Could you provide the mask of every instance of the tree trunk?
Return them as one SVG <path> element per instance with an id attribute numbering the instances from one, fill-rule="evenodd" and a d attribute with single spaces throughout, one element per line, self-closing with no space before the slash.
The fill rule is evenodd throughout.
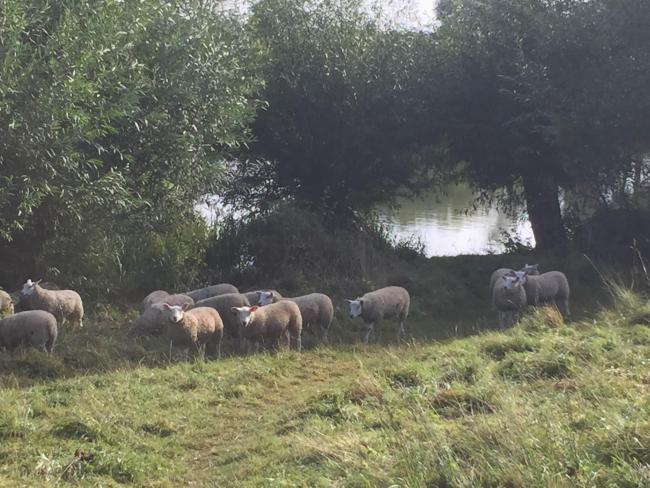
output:
<path id="1" fill-rule="evenodd" d="M 562 219 L 559 198 L 559 188 L 554 177 L 550 175 L 531 174 L 523 176 L 524 192 L 528 213 L 536 242 L 536 249 L 545 250 L 563 246 L 567 243 L 567 236 Z"/>

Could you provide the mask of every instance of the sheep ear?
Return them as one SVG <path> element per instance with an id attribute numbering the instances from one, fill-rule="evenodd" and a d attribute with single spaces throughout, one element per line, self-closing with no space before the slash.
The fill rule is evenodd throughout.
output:
<path id="1" fill-rule="evenodd" d="M 163 308 L 167 309 L 165 310 L 170 310 L 171 308 L 171 306 L 167 303 L 163 303 Z"/>
<path id="2" fill-rule="evenodd" d="M 238 309 L 235 307 L 231 307 L 231 313 L 236 314 L 238 313 Z"/>
<path id="3" fill-rule="evenodd" d="M 182 304 L 182 310 L 184 311 L 188 310 L 190 306 L 190 302 L 186 302 Z"/>
<path id="4" fill-rule="evenodd" d="M 362 308 L 363 306 L 364 300 L 359 300 L 359 303 Z"/>
<path id="5" fill-rule="evenodd" d="M 249 309 L 250 312 L 254 312 L 258 310 L 258 306 L 254 306 Z"/>
<path id="6" fill-rule="evenodd" d="M 43 280 L 42 278 L 40 279 L 34 283 L 37 285 L 40 284 Z"/>

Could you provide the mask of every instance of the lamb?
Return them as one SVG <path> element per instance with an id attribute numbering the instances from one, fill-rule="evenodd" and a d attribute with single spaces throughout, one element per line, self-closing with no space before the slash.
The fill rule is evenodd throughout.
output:
<path id="1" fill-rule="evenodd" d="M 7 315 L 10 315 L 14 313 L 14 303 L 12 297 L 8 293 L 1 289 L 0 290 L 0 317 Z"/>
<path id="2" fill-rule="evenodd" d="M 0 321 L 0 345 L 10 350 L 14 350 L 17 346 L 30 346 L 37 347 L 52 355 L 56 342 L 58 333 L 57 320 L 55 316 L 49 312 L 42 310 L 34 310 L 32 311 L 25 311 L 6 317 Z"/>
<path id="3" fill-rule="evenodd" d="M 58 325 L 61 326 L 67 320 L 77 324 L 80 328 L 84 326 L 82 321 L 84 313 L 83 304 L 80 295 L 76 292 L 72 290 L 48 290 L 39 286 L 40 280 L 35 283 L 29 278 L 21 290 L 21 304 L 24 300 L 26 306 L 32 310 L 44 310 L 49 312 L 56 317 Z"/>
<path id="4" fill-rule="evenodd" d="M 162 306 L 168 329 L 168 334 L 173 344 L 185 345 L 187 349 L 192 344 L 198 351 L 204 350 L 213 356 L 216 352 L 217 357 L 221 358 L 221 344 L 224 329 L 221 317 L 217 311 L 209 307 L 200 307 L 189 310 L 189 303 L 182 306 L 173 306 L 163 302 Z"/>
<path id="5" fill-rule="evenodd" d="M 244 294 L 248 299 L 251 305 L 267 305 L 271 303 L 274 303 L 282 299 L 282 295 L 275 290 L 258 290 L 245 293 Z"/>
<path id="6" fill-rule="evenodd" d="M 401 287 L 394 286 L 390 286 L 370 292 L 355 300 L 347 300 L 350 306 L 350 318 L 361 316 L 366 325 L 366 332 L 363 340 L 366 345 L 370 336 L 380 321 L 386 318 L 395 318 L 399 321 L 398 340 L 405 334 L 404 323 L 408 316 L 410 304 L 410 296 L 407 290 Z"/>
<path id="7" fill-rule="evenodd" d="M 566 320 L 570 320 L 570 310 L 569 306 L 570 290 L 569 284 L 565 274 L 559 271 L 550 271 L 537 276 L 535 275 L 530 275 L 520 270 L 516 275 L 523 283 L 526 292 L 528 305 L 535 306 L 548 303 L 553 303 L 560 309 Z"/>
<path id="8" fill-rule="evenodd" d="M 216 296 L 227 294 L 239 293 L 239 291 L 234 285 L 226 283 L 222 283 L 186 292 L 184 294 L 192 298 L 195 302 Z"/>
<path id="9" fill-rule="evenodd" d="M 163 290 L 157 290 L 152 292 L 144 298 L 140 308 L 141 312 L 143 313 L 152 305 L 156 303 L 166 303 L 175 306 L 182 306 L 187 303 L 190 306 L 194 305 L 194 300 L 190 297 L 184 294 L 170 294 Z"/>
<path id="10" fill-rule="evenodd" d="M 252 340 L 258 342 L 266 338 L 279 343 L 282 338 L 286 338 L 289 350 L 294 339 L 297 351 L 301 352 L 301 337 L 303 321 L 298 304 L 288 300 L 283 300 L 263 307 L 232 307 L 231 311 L 237 318 L 240 328 L 240 335 L 243 339 Z"/>
<path id="11" fill-rule="evenodd" d="M 506 268 L 500 268 L 493 272 L 490 279 L 489 288 L 491 295 L 496 282 L 506 275 L 514 275 L 515 271 L 514 269 Z M 538 264 L 531 265 L 527 264 L 518 271 L 525 272 L 529 275 L 539 275 Z"/>
<path id="12" fill-rule="evenodd" d="M 303 328 L 308 328 L 313 325 L 319 327 L 323 333 L 323 340 L 327 342 L 327 334 L 333 319 L 334 311 L 333 303 L 329 296 L 321 293 L 313 293 L 307 295 L 291 298 L 282 298 L 282 300 L 288 300 L 297 304 L 301 313 L 303 324 Z M 274 295 L 270 292 L 263 292 L 261 298 L 260 305 L 268 305 L 274 302 Z"/>
<path id="13" fill-rule="evenodd" d="M 234 307 L 251 307 L 250 303 L 244 294 L 234 293 L 229 294 L 225 294 L 201 300 L 195 303 L 195 307 L 210 307 L 216 310 L 222 318 L 224 329 L 231 337 L 239 338 L 239 323 L 236 317 L 232 314 L 231 309 Z"/>
<path id="14" fill-rule="evenodd" d="M 526 309 L 527 301 L 527 296 L 524 287 L 524 282 L 517 276 L 512 276 L 508 274 L 503 276 L 494 283 L 492 291 L 492 298 L 493 308 L 497 311 L 499 326 L 502 329 L 514 324 L 518 320 L 521 313 Z"/>

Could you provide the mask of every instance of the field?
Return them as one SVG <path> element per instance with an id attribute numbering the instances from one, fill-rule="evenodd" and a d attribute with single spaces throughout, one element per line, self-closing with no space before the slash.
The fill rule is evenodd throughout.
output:
<path id="1" fill-rule="evenodd" d="M 540 309 L 506 332 L 486 331 L 466 337 L 433 341 L 426 337 L 439 319 L 452 329 L 454 322 L 426 312 L 434 306 L 424 298 L 416 300 L 413 320 L 414 340 L 399 346 L 390 345 L 393 330 L 387 323 L 379 345 L 346 344 L 346 333 L 354 324 L 339 317 L 335 344 L 313 346 L 302 354 L 287 351 L 243 357 L 231 356 L 219 361 L 178 361 L 163 340 L 127 340 L 125 312 L 98 306 L 82 332 L 64 331 L 57 354 L 50 358 L 34 350 L 2 355 L 0 366 L 0 486 L 80 485 L 85 486 L 372 486 L 436 487 L 482 486 L 529 487 L 563 486 L 650 487 L 650 306 L 646 299 L 619 287 L 607 308 L 593 303 L 588 314 L 589 293 L 578 296 L 578 320 L 566 326 L 554 309 Z M 468 333 L 478 319 L 463 322 Z"/>

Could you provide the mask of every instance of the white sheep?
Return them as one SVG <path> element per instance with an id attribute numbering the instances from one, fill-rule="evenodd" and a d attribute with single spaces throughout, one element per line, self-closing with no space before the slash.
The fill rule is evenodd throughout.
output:
<path id="1" fill-rule="evenodd" d="M 186 347 L 193 346 L 199 351 L 204 350 L 209 354 L 221 357 L 221 344 L 224 329 L 221 317 L 217 311 L 210 307 L 200 307 L 188 310 L 189 305 L 175 306 L 164 303 L 162 305 L 168 328 L 167 332 L 173 344 L 181 345 Z"/>
<path id="2" fill-rule="evenodd" d="M 165 303 L 176 306 L 182 306 L 187 303 L 191 306 L 194 305 L 194 300 L 190 297 L 184 294 L 170 294 L 163 290 L 157 290 L 152 292 L 143 299 L 140 310 L 143 313 L 151 306 L 156 303 Z"/>
<path id="3" fill-rule="evenodd" d="M 12 297 L 4 290 L 0 289 L 0 317 L 7 315 L 10 315 L 14 313 L 14 303 Z"/>
<path id="4" fill-rule="evenodd" d="M 212 297 L 226 294 L 230 294 L 239 293 L 239 290 L 234 285 L 226 283 L 221 283 L 183 293 L 185 295 L 189 296 L 196 302 Z"/>
<path id="5" fill-rule="evenodd" d="M 0 346 L 12 350 L 19 346 L 30 346 L 37 347 L 50 354 L 53 352 L 56 342 L 58 333 L 57 320 L 55 316 L 48 312 L 43 310 L 23 311 L 0 320 Z"/>
<path id="6" fill-rule="evenodd" d="M 570 286 L 565 274 L 559 271 L 550 271 L 537 276 L 528 274 L 519 270 L 516 275 L 523 283 L 526 292 L 528 305 L 535 306 L 551 303 L 555 304 L 559 308 L 567 321 L 571 317 L 569 304 L 570 292 Z"/>
<path id="7" fill-rule="evenodd" d="M 21 290 L 21 305 L 24 301 L 27 307 L 31 310 L 44 310 L 49 312 L 56 317 L 59 327 L 67 320 L 77 324 L 80 328 L 84 326 L 82 321 L 84 313 L 83 303 L 79 294 L 72 290 L 48 290 L 39 286 L 40 280 L 34 283 L 29 278 Z"/>
<path id="8" fill-rule="evenodd" d="M 215 296 L 202 300 L 195 303 L 195 307 L 210 307 L 216 310 L 222 318 L 224 328 L 227 333 L 232 337 L 239 339 L 239 323 L 236 317 L 232 314 L 231 309 L 234 307 L 250 307 L 250 303 L 244 294 L 233 293 Z"/>
<path id="9" fill-rule="evenodd" d="M 266 305 L 270 303 L 274 303 L 282 299 L 282 295 L 275 290 L 257 290 L 244 293 L 251 305 Z M 264 303 L 261 302 L 264 300 Z"/>
<path id="10" fill-rule="evenodd" d="M 523 281 L 517 276 L 512 276 L 508 274 L 503 276 L 494 283 L 492 291 L 492 300 L 493 308 L 497 311 L 499 326 L 502 329 L 514 324 L 526 308 L 527 304 L 527 299 Z"/>
<path id="11" fill-rule="evenodd" d="M 499 280 L 506 275 L 514 275 L 516 270 L 508 268 L 500 268 L 493 272 L 490 279 L 489 288 L 491 294 L 495 283 Z M 518 271 L 525 272 L 529 275 L 539 275 L 539 265 L 537 264 L 531 265 L 527 264 Z"/>
<path id="12" fill-rule="evenodd" d="M 240 335 L 242 339 L 258 342 L 265 339 L 278 343 L 283 338 L 287 339 L 287 348 L 291 348 L 292 338 L 299 353 L 301 349 L 302 317 L 298 305 L 291 301 L 284 300 L 262 307 L 233 307 L 230 312 L 237 317 L 240 328 Z"/>
<path id="13" fill-rule="evenodd" d="M 323 340 L 327 342 L 327 335 L 334 316 L 334 309 L 332 301 L 330 297 L 321 293 L 314 293 L 306 295 L 290 298 L 283 298 L 280 300 L 288 300 L 297 304 L 300 310 L 302 318 L 303 330 L 313 326 L 318 326 L 321 330 L 323 334 Z M 260 301 L 260 305 L 267 305 L 277 302 L 276 297 L 270 292 L 263 292 Z"/>
<path id="14" fill-rule="evenodd" d="M 370 292 L 354 300 L 347 300 L 350 307 L 350 314 L 351 318 L 361 316 L 366 325 L 366 332 L 362 341 L 367 344 L 370 336 L 381 320 L 388 318 L 393 318 L 397 319 L 399 323 L 398 335 L 398 342 L 405 333 L 404 327 L 404 323 L 408 317 L 410 305 L 410 296 L 407 290 L 401 287 L 394 286 L 390 286 Z"/>

